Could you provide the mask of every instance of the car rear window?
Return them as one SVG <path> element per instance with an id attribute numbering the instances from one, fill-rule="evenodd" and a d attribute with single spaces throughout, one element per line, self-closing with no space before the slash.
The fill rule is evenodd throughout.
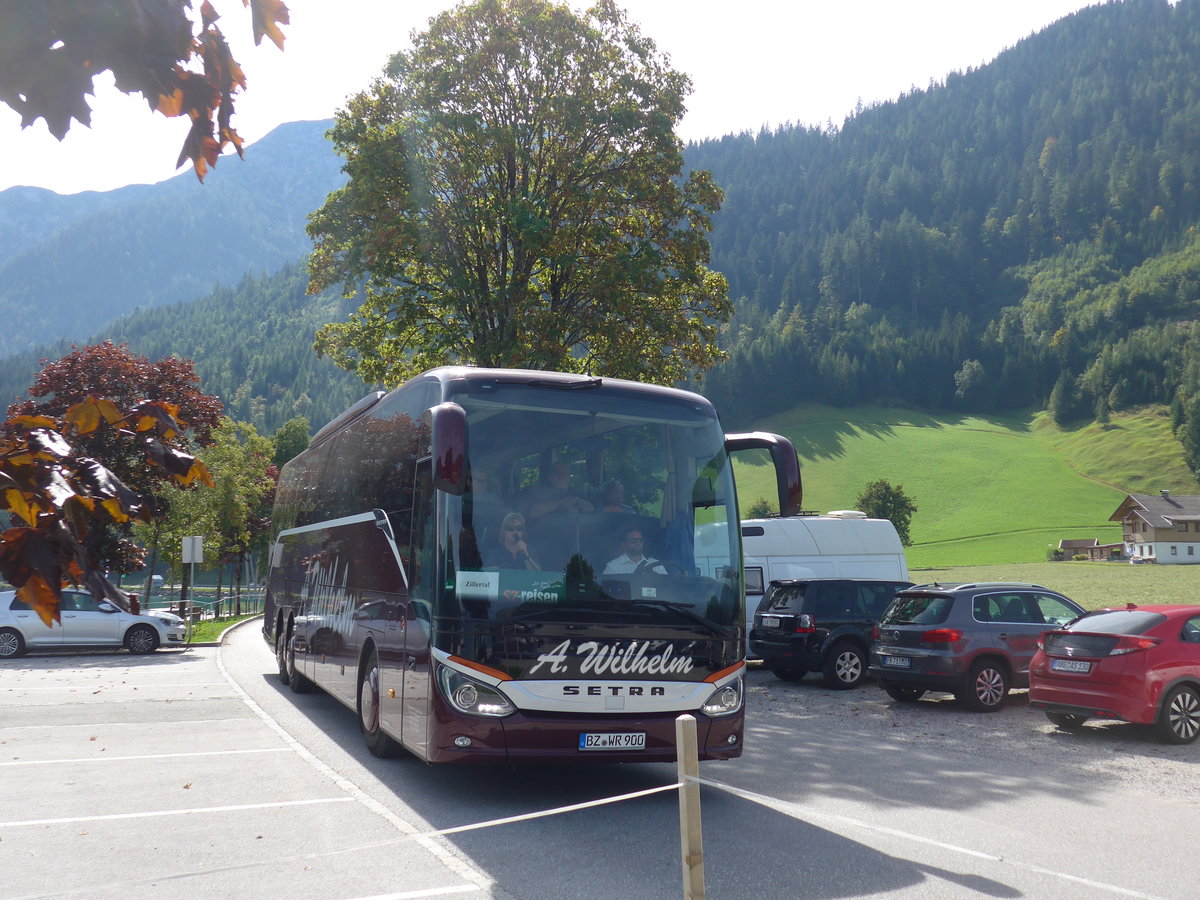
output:
<path id="1" fill-rule="evenodd" d="M 1141 635 L 1153 627 L 1165 621 L 1166 617 L 1159 613 L 1136 609 L 1126 610 L 1097 611 L 1086 613 L 1067 626 L 1064 630 L 1119 635 Z"/>
<path id="2" fill-rule="evenodd" d="M 768 612 L 799 611 L 803 603 L 804 598 L 810 586 L 808 583 L 787 584 L 772 584 L 760 605 L 759 611 Z"/>
<path id="3" fill-rule="evenodd" d="M 913 624 L 926 625 L 944 623 L 948 617 L 953 604 L 953 598 L 942 594 L 914 594 L 902 593 L 894 599 L 880 620 L 880 624 L 896 625 Z"/>

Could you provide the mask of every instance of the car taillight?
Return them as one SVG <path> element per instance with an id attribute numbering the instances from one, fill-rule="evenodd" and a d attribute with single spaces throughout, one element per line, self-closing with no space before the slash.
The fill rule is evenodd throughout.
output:
<path id="1" fill-rule="evenodd" d="M 1124 635 L 1119 638 L 1116 644 L 1109 652 L 1110 656 L 1127 654 L 1150 649 L 1158 645 L 1161 641 L 1149 638 Z"/>
<path id="2" fill-rule="evenodd" d="M 960 629 L 940 628 L 925 631 L 922 635 L 921 640 L 925 643 L 953 643 L 962 639 L 963 633 Z"/>
<path id="3" fill-rule="evenodd" d="M 802 634 L 811 633 L 815 630 L 813 616 L 806 614 L 800 614 L 796 619 L 795 633 Z"/>
<path id="4" fill-rule="evenodd" d="M 878 624 L 873 624 L 871 631 L 871 638 L 873 642 L 879 642 L 881 639 L 881 633 L 880 628 Z"/>

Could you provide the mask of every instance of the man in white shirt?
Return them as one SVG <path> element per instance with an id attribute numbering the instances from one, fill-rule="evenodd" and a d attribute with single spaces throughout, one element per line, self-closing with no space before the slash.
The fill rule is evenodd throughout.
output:
<path id="1" fill-rule="evenodd" d="M 644 538 L 640 528 L 632 527 L 627 529 L 621 542 L 623 553 L 606 564 L 602 574 L 631 574 L 648 571 L 665 574 L 666 570 L 658 560 L 645 556 L 643 552 L 644 546 Z"/>

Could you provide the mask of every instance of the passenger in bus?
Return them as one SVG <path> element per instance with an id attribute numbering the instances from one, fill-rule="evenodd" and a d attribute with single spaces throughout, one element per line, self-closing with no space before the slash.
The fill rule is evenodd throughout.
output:
<path id="1" fill-rule="evenodd" d="M 625 530 L 621 543 L 623 553 L 606 564 L 602 574 L 637 574 L 649 571 L 665 574 L 667 569 L 658 560 L 644 555 L 644 537 L 640 528 L 630 527 Z"/>
<path id="2" fill-rule="evenodd" d="M 612 512 L 633 513 L 634 509 L 629 505 L 625 503 L 625 491 L 621 482 L 612 480 L 605 483 L 601 491 L 599 499 L 598 510 L 602 512 Z"/>
<path id="3" fill-rule="evenodd" d="M 481 543 L 486 544 L 498 541 L 499 526 L 507 507 L 503 499 L 492 490 L 493 480 L 487 470 L 473 467 L 468 482 L 471 493 L 474 529 Z"/>
<path id="4" fill-rule="evenodd" d="M 553 464 L 546 479 L 530 490 L 525 511 L 532 524 L 554 513 L 576 513 L 593 512 L 594 506 L 572 489 L 570 483 L 570 472 L 568 466 L 561 461 Z"/>
<path id="5" fill-rule="evenodd" d="M 520 513 L 512 512 L 505 516 L 501 523 L 500 540 L 485 553 L 484 562 L 486 566 L 513 569 L 524 569 L 536 572 L 540 567 L 526 541 L 524 517 Z"/>

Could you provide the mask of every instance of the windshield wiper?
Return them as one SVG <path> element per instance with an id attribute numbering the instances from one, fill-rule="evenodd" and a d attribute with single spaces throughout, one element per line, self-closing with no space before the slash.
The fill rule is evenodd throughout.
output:
<path id="1" fill-rule="evenodd" d="M 688 604 L 647 598 L 632 598 L 627 604 L 634 606 L 640 605 L 647 606 L 653 606 L 675 612 L 720 634 L 728 633 L 730 626 L 722 625 L 694 611 Z"/>

